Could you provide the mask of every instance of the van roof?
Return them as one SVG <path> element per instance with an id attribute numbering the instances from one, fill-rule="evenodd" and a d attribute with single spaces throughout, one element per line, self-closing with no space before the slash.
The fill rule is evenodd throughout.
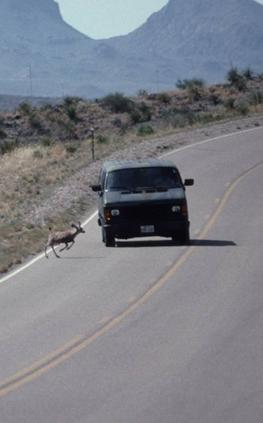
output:
<path id="1" fill-rule="evenodd" d="M 151 159 L 126 160 L 109 160 L 104 162 L 102 166 L 107 172 L 115 170 L 131 168 L 137 168 L 158 167 L 172 167 L 176 168 L 175 164 L 171 161 L 170 160 L 156 159 L 151 158 Z"/>

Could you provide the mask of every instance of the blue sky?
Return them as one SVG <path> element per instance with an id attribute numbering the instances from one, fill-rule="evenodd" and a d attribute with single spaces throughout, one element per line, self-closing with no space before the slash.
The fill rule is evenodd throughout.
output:
<path id="1" fill-rule="evenodd" d="M 95 39 L 106 38 L 117 35 L 126 34 L 144 23 L 149 16 L 154 12 L 159 10 L 168 3 L 168 0 L 56 0 L 59 5 L 64 20 L 77 29 Z"/>

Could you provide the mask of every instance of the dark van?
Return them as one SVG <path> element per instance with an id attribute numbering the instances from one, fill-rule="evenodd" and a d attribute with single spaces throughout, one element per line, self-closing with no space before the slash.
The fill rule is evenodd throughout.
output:
<path id="1" fill-rule="evenodd" d="M 189 243 L 189 220 L 185 186 L 194 184 L 193 178 L 182 181 L 179 171 L 172 161 L 157 159 L 148 159 L 146 160 L 118 161 L 105 161 L 101 169 L 98 184 L 91 187 L 98 195 L 98 223 L 102 229 L 102 239 L 106 246 L 115 246 L 115 238 L 124 239 L 152 236 L 170 237 L 184 245 Z"/>

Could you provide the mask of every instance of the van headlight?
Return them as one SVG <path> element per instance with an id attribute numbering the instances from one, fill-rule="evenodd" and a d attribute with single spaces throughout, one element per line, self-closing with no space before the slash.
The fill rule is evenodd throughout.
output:
<path id="1" fill-rule="evenodd" d="M 172 208 L 172 212 L 176 213 L 179 212 L 180 212 L 181 208 L 179 205 L 173 205 Z"/>
<path id="2" fill-rule="evenodd" d="M 114 216 L 119 216 L 120 214 L 120 210 L 118 209 L 112 209 L 111 211 L 111 215 Z"/>

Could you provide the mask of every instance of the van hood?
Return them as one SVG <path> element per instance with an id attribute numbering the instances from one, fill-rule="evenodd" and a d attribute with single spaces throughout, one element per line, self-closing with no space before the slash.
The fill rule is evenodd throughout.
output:
<path id="1" fill-rule="evenodd" d="M 156 191 L 152 192 L 146 191 L 133 192 L 127 191 L 109 191 L 104 193 L 104 205 L 121 205 L 134 204 L 144 202 L 142 203 L 151 202 L 171 202 L 177 200 L 181 200 L 185 199 L 185 190 L 182 188 L 173 188 L 175 189 L 170 189 L 163 191 Z"/>

